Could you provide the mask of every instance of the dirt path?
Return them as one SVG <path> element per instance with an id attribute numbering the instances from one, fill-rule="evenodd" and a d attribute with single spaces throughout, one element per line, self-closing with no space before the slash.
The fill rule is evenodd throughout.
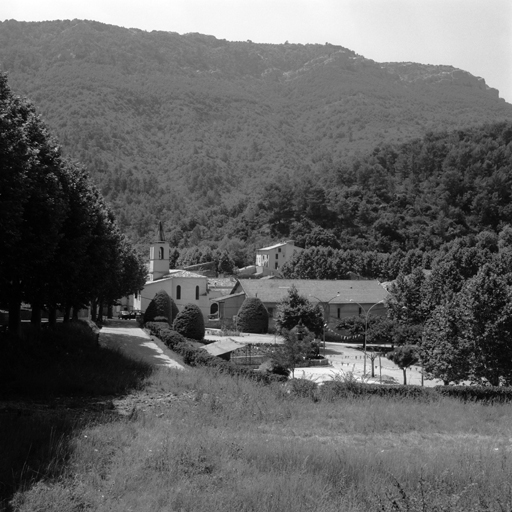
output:
<path id="1" fill-rule="evenodd" d="M 143 330 L 138 325 L 135 320 L 108 320 L 108 324 L 101 329 L 99 340 L 101 346 L 114 349 L 118 349 L 130 358 L 143 361 L 152 365 L 170 368 L 184 369 L 185 367 L 175 359 L 176 355 L 171 352 L 160 340 L 151 337 Z"/>

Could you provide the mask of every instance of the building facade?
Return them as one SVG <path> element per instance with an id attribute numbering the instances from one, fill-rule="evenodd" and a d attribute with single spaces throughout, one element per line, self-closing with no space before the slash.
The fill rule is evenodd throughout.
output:
<path id="1" fill-rule="evenodd" d="M 293 242 L 289 241 L 258 249 L 256 255 L 256 262 L 257 272 L 260 272 L 264 275 L 270 275 L 279 273 L 283 265 L 291 260 L 294 254 L 302 251 L 303 249 L 294 245 Z"/>
<path id="2" fill-rule="evenodd" d="M 332 280 L 266 279 L 240 279 L 230 294 L 220 299 L 212 299 L 212 303 L 218 303 L 218 309 L 219 320 L 231 319 L 238 314 L 238 310 L 245 299 L 249 297 L 256 297 L 260 299 L 269 313 L 269 329 L 274 328 L 278 305 L 287 295 L 292 285 L 296 288 L 299 294 L 305 296 L 311 303 L 320 305 L 327 326 L 335 327 L 342 319 L 354 316 L 366 316 L 370 311 L 372 315 L 382 316 L 386 314 L 386 308 L 384 301 L 388 297 L 388 293 L 377 280 Z"/>

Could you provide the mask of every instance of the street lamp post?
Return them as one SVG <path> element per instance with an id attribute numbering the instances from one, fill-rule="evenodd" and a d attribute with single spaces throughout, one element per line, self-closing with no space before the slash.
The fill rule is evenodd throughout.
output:
<path id="1" fill-rule="evenodd" d="M 359 305 L 359 306 L 365 313 L 365 326 L 363 342 L 364 363 L 363 368 L 363 379 L 366 375 L 366 361 L 367 355 L 366 348 L 367 340 L 367 336 L 368 320 L 370 311 L 379 304 L 384 303 L 384 299 L 376 303 L 367 310 L 358 302 L 350 298 L 350 302 L 354 302 L 354 303 Z"/>
<path id="2" fill-rule="evenodd" d="M 318 303 L 322 304 L 326 304 L 323 306 L 324 316 L 323 330 L 322 334 L 323 340 L 324 356 L 325 354 L 326 347 L 325 332 L 326 327 L 328 324 L 328 320 L 330 316 L 329 314 L 327 319 L 327 321 L 325 317 L 326 315 L 326 309 L 331 301 L 340 296 L 340 292 L 337 292 L 336 296 L 333 297 L 327 301 L 323 301 L 321 300 L 317 297 L 311 294 L 308 295 L 313 298 L 317 299 Z"/>

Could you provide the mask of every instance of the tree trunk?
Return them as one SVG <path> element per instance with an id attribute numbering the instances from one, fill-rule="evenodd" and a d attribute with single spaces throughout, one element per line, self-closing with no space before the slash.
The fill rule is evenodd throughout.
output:
<path id="1" fill-rule="evenodd" d="M 21 298 L 11 297 L 9 304 L 9 309 L 8 328 L 9 332 L 20 337 L 21 333 Z"/>
<path id="2" fill-rule="evenodd" d="M 104 321 L 103 320 L 103 301 L 104 300 L 100 299 L 98 301 L 98 313 L 97 320 L 100 322 Z"/>
<path id="3" fill-rule="evenodd" d="M 49 307 L 48 312 L 48 319 L 49 327 L 51 328 L 55 328 L 57 321 L 57 312 L 56 308 L 52 306 L 53 307 Z"/>
<path id="4" fill-rule="evenodd" d="M 20 337 L 21 333 L 21 308 L 22 298 L 20 286 L 20 281 L 18 278 L 14 278 L 11 282 L 12 286 L 10 292 L 10 296 L 8 308 L 9 313 L 8 324 L 8 329 L 10 333 Z"/>
<path id="5" fill-rule="evenodd" d="M 96 300 L 92 300 L 90 306 L 91 316 L 91 320 L 95 322 L 96 320 L 97 322 L 97 304 Z"/>
<path id="6" fill-rule="evenodd" d="M 41 328 L 41 317 L 42 309 L 40 304 L 38 303 L 32 303 L 31 306 L 32 310 L 31 317 L 31 323 L 34 329 L 38 330 L 38 332 Z"/>
<path id="7" fill-rule="evenodd" d="M 71 310 L 71 306 L 67 304 L 66 303 L 64 310 L 63 317 L 63 321 L 64 323 L 68 323 L 70 319 Z"/>
<path id="8" fill-rule="evenodd" d="M 404 384 L 405 385 L 407 385 L 406 368 L 403 368 Z"/>
<path id="9" fill-rule="evenodd" d="M 492 386 L 499 386 L 500 384 L 500 377 L 497 375 L 494 374 L 489 376 L 488 375 L 487 379 Z"/>

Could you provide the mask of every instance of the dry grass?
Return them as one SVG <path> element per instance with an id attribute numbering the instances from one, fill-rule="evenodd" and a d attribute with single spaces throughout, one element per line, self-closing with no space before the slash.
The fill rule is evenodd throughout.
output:
<path id="1" fill-rule="evenodd" d="M 174 401 L 171 407 L 138 412 L 127 418 L 109 419 L 80 427 L 55 440 L 47 469 L 18 491 L 12 501 L 12 509 L 23 511 L 69 511 L 86 510 L 109 511 L 280 511 L 451 511 L 510 510 L 512 506 L 512 405 L 485 406 L 461 403 L 446 399 L 430 404 L 378 398 L 315 403 L 306 399 L 293 399 L 279 387 L 268 387 L 202 370 L 186 371 L 161 370 L 146 380 L 146 388 L 156 392 L 167 391 L 194 398 Z"/>

